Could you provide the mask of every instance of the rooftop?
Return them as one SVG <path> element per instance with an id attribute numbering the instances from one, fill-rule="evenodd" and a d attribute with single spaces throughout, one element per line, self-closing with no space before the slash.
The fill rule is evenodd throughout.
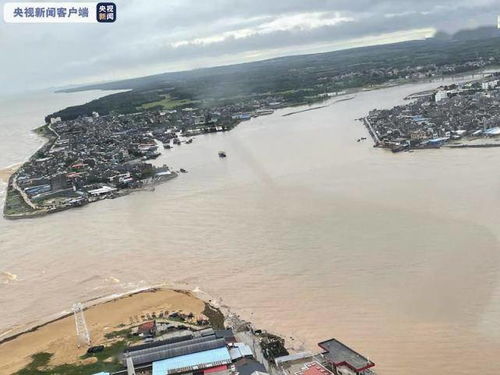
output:
<path id="1" fill-rule="evenodd" d="M 205 352 L 216 349 L 223 348 L 227 351 L 224 339 L 218 339 L 213 336 L 207 336 L 166 344 L 159 346 L 149 347 L 138 350 L 130 351 L 126 352 L 124 356 L 124 361 L 128 357 L 132 357 L 135 365 L 145 364 L 167 359 L 179 358 L 196 353 Z"/>
<path id="2" fill-rule="evenodd" d="M 306 368 L 299 372 L 298 375 L 332 375 L 334 374 L 323 366 L 316 362 L 313 362 L 306 365 Z"/>
<path id="3" fill-rule="evenodd" d="M 342 365 L 344 364 L 356 371 L 361 371 L 368 368 L 373 367 L 375 364 L 371 361 L 339 341 L 335 339 L 331 339 L 326 341 L 320 342 L 318 345 L 327 352 L 322 353 L 327 360 L 331 362 L 336 366 Z"/>
<path id="4" fill-rule="evenodd" d="M 253 357 L 253 353 L 251 349 L 248 345 L 241 343 L 236 343 L 234 347 L 230 348 L 230 353 L 232 360 L 235 360 L 246 357 Z"/>
<path id="5" fill-rule="evenodd" d="M 225 364 L 231 363 L 231 358 L 228 349 L 224 347 L 214 349 L 180 356 L 166 359 L 164 360 L 153 362 L 153 368 L 152 375 L 166 375 L 182 369 L 187 371 L 196 369 L 207 368 L 218 366 Z"/>
<path id="6" fill-rule="evenodd" d="M 263 364 L 253 359 L 247 359 L 245 358 L 235 362 L 236 369 L 239 374 L 240 375 L 250 375 L 254 372 L 262 372 L 266 373 L 267 371 Z"/>
<path id="7" fill-rule="evenodd" d="M 308 352 L 302 352 L 298 353 L 290 354 L 288 355 L 275 358 L 275 363 L 278 365 L 288 362 L 312 358 L 312 353 Z"/>

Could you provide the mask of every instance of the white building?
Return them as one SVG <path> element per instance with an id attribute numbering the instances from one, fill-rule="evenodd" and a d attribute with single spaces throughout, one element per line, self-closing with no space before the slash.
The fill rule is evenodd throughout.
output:
<path id="1" fill-rule="evenodd" d="M 438 102 L 444 99 L 448 98 L 448 92 L 444 90 L 440 90 L 436 92 L 435 97 L 435 102 Z"/>
<path id="2" fill-rule="evenodd" d="M 94 196 L 99 196 L 103 195 L 117 191 L 117 189 L 109 186 L 107 186 L 106 185 L 96 189 L 90 190 L 88 191 L 89 195 Z"/>
<path id="3" fill-rule="evenodd" d="M 491 89 L 496 87 L 498 83 L 498 80 L 494 80 L 492 81 L 482 82 L 482 84 L 481 85 L 483 90 L 486 90 Z"/>

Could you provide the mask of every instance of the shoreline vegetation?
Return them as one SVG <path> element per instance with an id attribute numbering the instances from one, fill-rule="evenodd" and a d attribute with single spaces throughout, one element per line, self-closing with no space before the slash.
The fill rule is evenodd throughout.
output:
<path id="1" fill-rule="evenodd" d="M 67 313 L 46 322 L 13 334 L 0 340 L 0 374 L 22 375 L 60 373 L 69 374 L 89 374 L 100 371 L 117 371 L 123 368 L 117 357 L 126 346 L 139 340 L 127 333 L 132 327 L 152 319 L 160 319 L 166 322 L 168 313 L 181 316 L 203 316 L 208 320 L 207 324 L 213 329 L 236 328 L 244 327 L 252 331 L 250 323 L 243 321 L 229 311 L 225 313 L 210 300 L 203 300 L 187 290 L 153 287 L 148 289 L 132 292 L 109 299 L 95 299 L 89 302 L 84 311 L 93 346 L 104 345 L 103 352 L 95 356 L 87 355 L 87 345 L 78 346 L 73 313 Z M 172 319 L 168 323 L 186 326 L 195 330 L 205 328 L 185 319 Z"/>

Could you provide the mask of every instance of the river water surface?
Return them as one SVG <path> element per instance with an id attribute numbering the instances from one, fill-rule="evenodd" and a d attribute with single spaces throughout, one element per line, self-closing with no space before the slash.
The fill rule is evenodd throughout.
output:
<path id="1" fill-rule="evenodd" d="M 357 119 L 373 108 L 387 108 L 401 103 L 407 94 L 437 86 L 427 83 L 359 93 L 353 100 L 336 103 L 321 109 L 284 117 L 290 108 L 243 123 L 229 133 L 200 136 L 191 144 L 164 151 L 156 163 L 190 171 L 150 192 L 142 192 L 37 219 L 20 221 L 0 220 L 0 328 L 3 332 L 68 309 L 74 302 L 165 282 L 203 290 L 259 326 L 295 339 L 314 351 L 317 342 L 334 336 L 377 362 L 378 373 L 389 375 L 499 373 L 494 359 L 500 352 L 500 194 L 500 149 L 431 150 L 396 154 L 373 148 L 371 141 L 355 142 L 368 134 Z M 80 94 L 55 101 L 53 94 L 36 104 L 39 108 L 19 122 L 12 106 L 2 101 L 0 166 L 25 160 L 41 143 L 29 133 L 47 113 L 68 104 L 62 101 L 87 100 L 97 93 Z M 226 150 L 228 158 L 219 160 L 217 151 Z M 31 106 L 25 97 L 18 105 Z"/>

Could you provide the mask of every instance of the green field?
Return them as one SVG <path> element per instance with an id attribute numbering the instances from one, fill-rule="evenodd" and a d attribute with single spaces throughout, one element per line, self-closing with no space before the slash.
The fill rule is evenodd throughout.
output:
<path id="1" fill-rule="evenodd" d="M 4 215 L 32 214 L 35 211 L 29 206 L 25 202 L 21 196 L 16 190 L 11 187 L 9 187 L 6 198 L 5 202 L 4 211 Z"/>
<path id="2" fill-rule="evenodd" d="M 174 109 L 181 106 L 184 106 L 192 104 L 195 104 L 199 101 L 195 101 L 187 99 L 180 99 L 182 100 L 170 98 L 170 95 L 163 95 L 163 99 L 158 101 L 143 104 L 141 107 L 146 110 L 149 109 L 158 107 L 162 107 L 164 109 Z"/>
<path id="3" fill-rule="evenodd" d="M 110 372 L 121 370 L 124 368 L 118 361 L 118 355 L 123 351 L 126 346 L 125 341 L 119 341 L 105 348 L 102 352 L 91 355 L 87 354 L 81 357 L 83 359 L 92 357 L 96 357 L 96 362 L 87 364 L 66 364 L 53 367 L 47 366 L 53 354 L 43 352 L 32 355 L 32 362 L 22 369 L 13 375 L 90 375 L 101 371 Z"/>

